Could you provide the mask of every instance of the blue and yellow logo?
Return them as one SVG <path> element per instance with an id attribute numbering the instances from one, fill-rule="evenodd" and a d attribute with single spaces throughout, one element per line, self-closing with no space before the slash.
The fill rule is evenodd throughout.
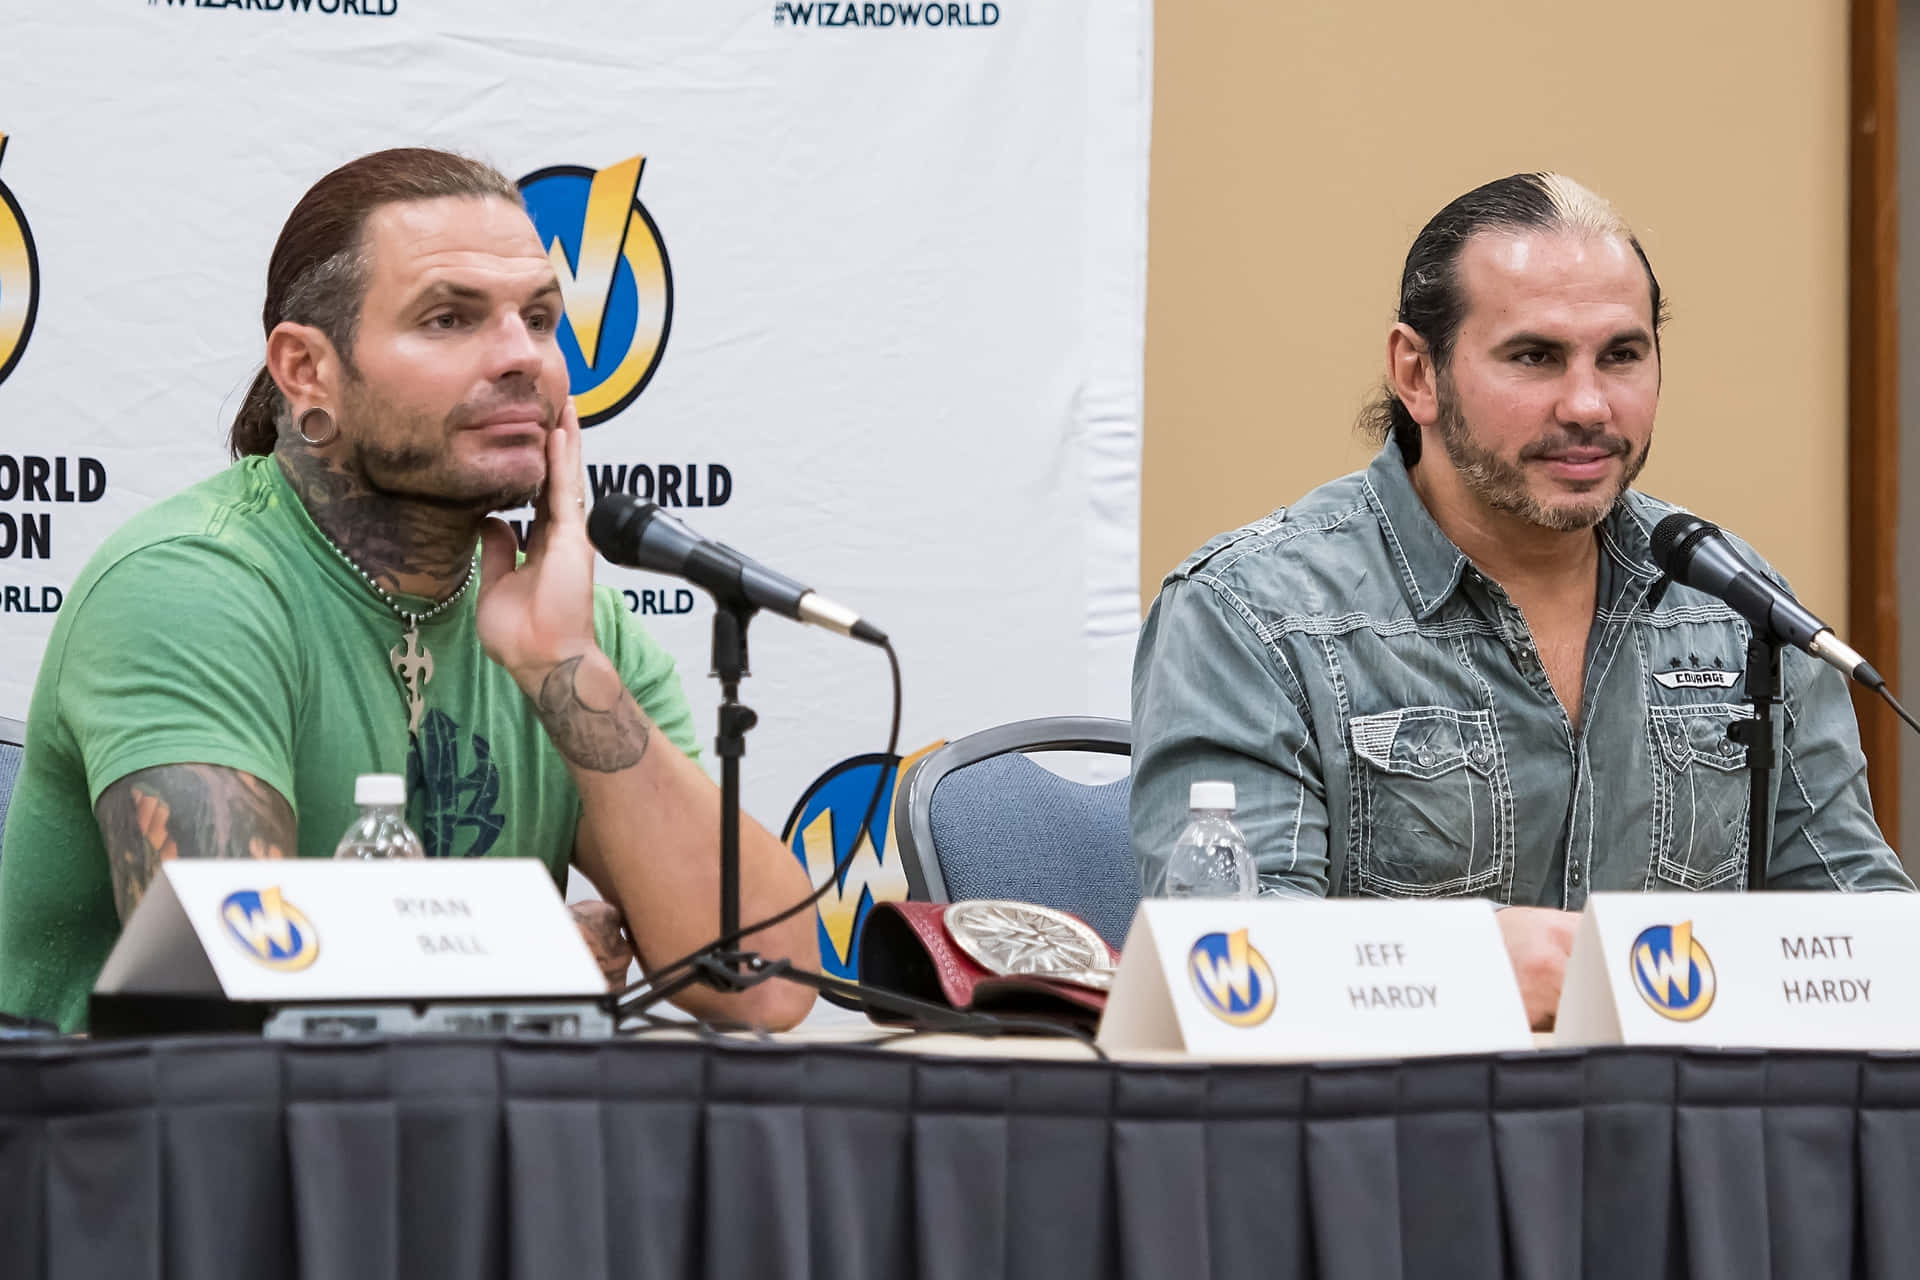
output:
<path id="1" fill-rule="evenodd" d="M 856 756 L 834 765 L 808 786 L 788 818 L 781 835 L 817 890 L 825 884 L 842 858 L 849 864 L 816 905 L 819 950 L 823 970 L 836 977 L 858 981 L 858 946 L 861 928 L 876 901 L 906 901 L 910 889 L 899 854 L 890 847 L 889 833 L 896 781 L 912 763 L 944 743 L 936 742 L 902 759 L 877 753 Z M 883 789 L 871 823 L 863 830 L 859 825 L 878 783 Z"/>
<path id="2" fill-rule="evenodd" d="M 526 175 L 518 184 L 527 208 L 559 278 L 566 317 L 557 334 L 568 364 L 571 392 L 583 429 L 619 413 L 640 394 L 657 368 L 668 338 L 673 305 L 672 276 L 660 232 L 637 195 L 646 158 L 636 156 L 599 171 L 579 166 L 554 166 Z"/>
<path id="3" fill-rule="evenodd" d="M 1274 1011 L 1276 995 L 1274 978 L 1265 958 L 1249 944 L 1246 928 L 1229 933 L 1215 933 L 1200 937 L 1189 953 L 1189 972 L 1195 991 L 1212 1014 L 1232 1026 L 1246 1028 L 1262 1024 Z"/>
<path id="4" fill-rule="evenodd" d="M 37 254 L 31 233 L 20 206 L 4 183 L 0 181 L 0 382 L 4 382 L 17 365 L 31 336 L 37 312 L 39 281 Z M 4 159 L 8 135 L 0 132 L 0 160 Z"/>
<path id="5" fill-rule="evenodd" d="M 1648 1006 L 1661 1016 L 1676 1021 L 1691 1021 L 1706 1013 L 1715 998 L 1716 982 L 1713 966 L 1704 947 L 1692 933 L 1691 921 L 1672 925 L 1655 925 L 1640 932 L 1630 948 L 1629 965 L 1635 988 Z"/>
<path id="6" fill-rule="evenodd" d="M 303 913 L 282 897 L 278 886 L 262 890 L 242 890 L 229 895 L 221 904 L 219 914 L 230 936 L 255 961 L 275 970 L 290 972 L 305 969 L 316 960 L 319 950 L 318 934 Z"/>

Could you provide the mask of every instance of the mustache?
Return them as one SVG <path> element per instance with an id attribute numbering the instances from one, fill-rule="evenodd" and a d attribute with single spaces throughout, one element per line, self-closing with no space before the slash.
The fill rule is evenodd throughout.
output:
<path id="1" fill-rule="evenodd" d="M 448 416 L 447 423 L 452 428 L 463 428 L 504 410 L 538 409 L 541 426 L 550 430 L 557 421 L 557 409 L 553 402 L 536 389 L 530 388 L 526 392 L 518 394 L 511 393 L 473 402 L 464 402 L 456 406 Z"/>
<path id="2" fill-rule="evenodd" d="M 1595 432 L 1563 432 L 1534 441 L 1523 448 L 1519 455 L 1521 461 L 1533 460 L 1574 450 L 1603 450 L 1607 455 L 1626 456 L 1630 451 L 1630 443 L 1623 437 L 1602 430 Z"/>

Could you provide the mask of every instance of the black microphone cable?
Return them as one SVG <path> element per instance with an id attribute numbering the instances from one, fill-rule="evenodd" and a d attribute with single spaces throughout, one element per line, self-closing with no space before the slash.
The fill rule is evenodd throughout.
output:
<path id="1" fill-rule="evenodd" d="M 1877 685 L 1871 686 L 1908 726 L 1920 733 L 1920 724 L 1904 707 L 1896 698 L 1882 679 Z"/>

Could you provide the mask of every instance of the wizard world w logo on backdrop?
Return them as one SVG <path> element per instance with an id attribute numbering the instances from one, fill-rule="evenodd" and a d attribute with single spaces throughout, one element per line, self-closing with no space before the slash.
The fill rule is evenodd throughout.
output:
<path id="1" fill-rule="evenodd" d="M 39 271 L 36 250 L 29 226 L 18 202 L 4 182 L 0 180 L 0 383 L 4 382 L 17 366 L 31 336 L 36 318 L 39 288 Z M 0 133 L 0 162 L 4 161 L 8 139 L 6 133 Z"/>
<path id="2" fill-rule="evenodd" d="M 522 178 L 517 185 L 560 282 L 565 316 L 558 335 L 570 373 L 570 388 L 582 428 L 594 426 L 625 409 L 649 383 L 664 353 L 671 323 L 673 291 L 669 261 L 659 230 L 638 196 L 646 157 L 635 156 L 600 170 L 567 164 L 541 169 Z"/>
<path id="3" fill-rule="evenodd" d="M 808 786 L 783 826 L 782 839 L 805 869 L 814 890 L 833 881 L 816 905 L 820 959 L 823 970 L 836 977 L 857 981 L 860 929 L 876 901 L 906 901 L 909 886 L 898 852 L 889 838 L 896 782 L 909 766 L 944 742 L 935 742 L 903 759 L 878 752 L 856 756 L 833 765 Z M 873 802 L 876 784 L 882 788 L 870 822 L 863 828 L 860 821 Z M 832 874 L 843 858 L 848 863 L 837 878 Z"/>

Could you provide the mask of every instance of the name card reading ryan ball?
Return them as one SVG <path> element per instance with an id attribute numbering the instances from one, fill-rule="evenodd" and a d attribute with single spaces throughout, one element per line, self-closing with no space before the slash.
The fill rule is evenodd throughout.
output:
<path id="1" fill-rule="evenodd" d="M 1111 1051 L 1152 1050 L 1183 1051 L 1196 1057 L 1303 1060 L 1451 1054 L 1526 1049 L 1533 1043 L 1491 903 L 1480 900 L 1400 902 L 1266 897 L 1252 900 L 1149 900 L 1142 903 L 1126 941 L 1098 1038 Z"/>
<path id="2" fill-rule="evenodd" d="M 110 955 L 94 990 L 103 995 L 224 995 L 228 1000 L 282 1001 L 591 996 L 603 994 L 606 985 L 544 866 L 536 860 L 503 858 L 351 863 L 326 860 L 178 860 L 165 863 Z"/>
<path id="3" fill-rule="evenodd" d="M 1556 1020 L 1555 1044 L 1672 1043 L 1753 1047 L 1878 1049 L 1920 1047 L 1920 896 L 1895 893 L 1632 894 L 1593 894 L 1579 926 Z"/>

